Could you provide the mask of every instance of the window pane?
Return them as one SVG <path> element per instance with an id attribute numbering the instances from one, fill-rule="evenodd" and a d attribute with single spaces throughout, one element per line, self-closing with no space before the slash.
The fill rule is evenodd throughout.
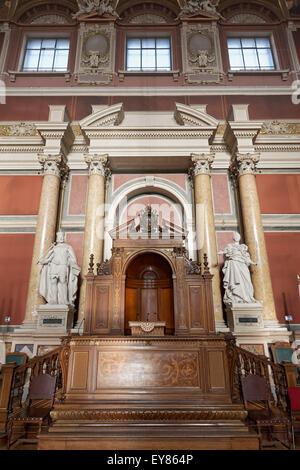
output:
<path id="1" fill-rule="evenodd" d="M 245 49 L 243 50 L 245 65 L 246 69 L 259 69 L 259 63 L 258 61 L 256 49 Z"/>
<path id="2" fill-rule="evenodd" d="M 27 43 L 27 49 L 40 49 L 41 45 L 41 39 L 29 39 Z"/>
<path id="3" fill-rule="evenodd" d="M 259 49 L 258 52 L 259 60 L 261 68 L 274 69 L 274 63 L 271 51 L 269 50 L 271 49 Z"/>
<path id="4" fill-rule="evenodd" d="M 128 70 L 133 69 L 137 70 L 136 69 L 140 70 L 141 66 L 140 55 L 141 57 L 140 50 L 128 50 L 127 55 L 127 68 Z"/>
<path id="5" fill-rule="evenodd" d="M 165 49 L 159 49 L 161 50 L 157 50 L 157 68 L 161 69 L 170 70 L 171 66 L 170 61 L 170 54 L 169 50 Z"/>
<path id="6" fill-rule="evenodd" d="M 40 52 L 39 50 L 29 50 L 26 52 L 23 69 L 26 70 L 37 70 Z"/>
<path id="7" fill-rule="evenodd" d="M 146 50 L 142 50 L 142 69 L 155 69 L 156 64 L 155 57 L 155 50 L 149 49 L 150 50 L 144 49 Z"/>
<path id="8" fill-rule="evenodd" d="M 44 39 L 42 42 L 42 48 L 50 49 L 54 49 L 55 48 L 56 40 L 54 39 Z"/>
<path id="9" fill-rule="evenodd" d="M 44 71 L 52 70 L 53 66 L 54 52 L 54 50 L 48 49 L 50 50 L 46 49 L 41 51 L 40 61 L 39 66 L 39 70 Z"/>
<path id="10" fill-rule="evenodd" d="M 241 48 L 241 42 L 239 38 L 228 38 L 228 47 L 231 48 Z"/>
<path id="11" fill-rule="evenodd" d="M 70 42 L 69 39 L 58 39 L 56 45 L 56 49 L 69 49 Z"/>
<path id="12" fill-rule="evenodd" d="M 68 62 L 69 51 L 67 50 L 57 50 L 55 54 L 54 66 L 54 70 L 67 70 Z"/>
<path id="13" fill-rule="evenodd" d="M 237 49 L 235 50 L 229 50 L 229 52 L 230 66 L 232 70 L 237 70 L 244 69 L 244 64 L 242 52 L 242 51 Z"/>
<path id="14" fill-rule="evenodd" d="M 147 48 L 153 48 L 154 50 L 155 46 L 155 39 L 149 38 L 144 38 L 146 39 L 142 39 L 142 46 L 143 50 L 145 48 L 149 49 Z"/>
<path id="15" fill-rule="evenodd" d="M 256 44 L 258 48 L 270 48 L 271 46 L 270 47 L 270 42 L 269 38 L 256 38 Z"/>
<path id="16" fill-rule="evenodd" d="M 159 48 L 164 48 L 169 49 L 170 47 L 170 40 L 167 38 L 160 38 L 156 40 L 156 47 Z"/>
<path id="17" fill-rule="evenodd" d="M 245 48 L 255 48 L 255 40 L 252 38 L 243 38 L 241 39 L 242 45 L 242 47 Z"/>
<path id="18" fill-rule="evenodd" d="M 134 38 L 131 38 L 127 39 L 127 48 L 129 49 L 136 48 L 134 49 L 139 48 L 141 47 L 141 43 L 140 39 Z"/>

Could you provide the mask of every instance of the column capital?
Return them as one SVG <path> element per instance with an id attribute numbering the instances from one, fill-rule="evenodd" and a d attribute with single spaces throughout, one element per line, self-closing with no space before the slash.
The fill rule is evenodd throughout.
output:
<path id="1" fill-rule="evenodd" d="M 257 165 L 260 160 L 260 153 L 254 153 L 250 152 L 246 153 L 241 153 L 237 152 L 232 160 L 230 167 L 230 171 L 232 175 L 237 178 L 244 175 L 249 174 L 255 174 L 257 171 Z"/>
<path id="2" fill-rule="evenodd" d="M 191 165 L 190 171 L 191 175 L 196 176 L 201 174 L 205 174 L 209 175 L 210 174 L 211 166 L 213 162 L 215 157 L 215 153 L 209 152 L 211 153 L 198 153 L 200 154 L 192 153 L 191 155 L 192 167 Z"/>
<path id="3" fill-rule="evenodd" d="M 89 171 L 89 175 L 100 175 L 107 179 L 111 176 L 111 171 L 109 167 L 109 163 L 108 154 L 85 154 L 84 157 L 86 163 L 87 163 Z"/>
<path id="4" fill-rule="evenodd" d="M 38 154 L 38 160 L 42 167 L 43 175 L 49 175 L 56 176 L 63 179 L 67 176 L 69 169 L 66 162 L 65 157 L 61 154 Z"/>

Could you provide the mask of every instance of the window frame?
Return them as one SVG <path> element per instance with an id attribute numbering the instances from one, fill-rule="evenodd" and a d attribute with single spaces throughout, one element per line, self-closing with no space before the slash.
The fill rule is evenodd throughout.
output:
<path id="1" fill-rule="evenodd" d="M 235 32 L 228 32 L 226 35 L 226 47 L 228 59 L 229 68 L 229 72 L 235 73 L 264 73 L 268 72 L 273 73 L 280 70 L 278 57 L 274 37 L 272 32 L 268 31 L 239 31 Z M 242 68 L 238 69 L 234 68 L 231 68 L 229 49 L 228 44 L 228 39 L 235 38 L 241 39 L 245 38 L 254 39 L 261 38 L 265 38 L 269 39 L 270 44 L 270 48 L 273 60 L 274 66 L 272 69 L 268 68 Z M 254 49 L 257 51 L 257 48 Z"/>
<path id="2" fill-rule="evenodd" d="M 136 35 L 127 34 L 125 40 L 125 71 L 131 73 L 129 72 L 146 73 L 168 73 L 172 71 L 172 66 L 173 62 L 172 57 L 172 43 L 170 35 L 157 34 L 151 35 L 145 33 L 140 35 L 134 34 Z M 136 49 L 140 51 L 140 69 L 134 68 L 128 68 L 128 51 L 131 49 L 128 49 L 128 39 L 138 39 L 141 43 L 141 47 Z M 156 41 L 160 39 L 167 39 L 169 42 L 169 48 L 161 48 L 169 51 L 169 68 L 157 68 L 157 50 L 161 50 L 156 45 Z M 147 49 L 155 51 L 155 68 L 142 68 L 142 64 L 143 56 L 142 51 Z M 142 41 L 145 39 L 151 39 L 155 41 L 155 48 L 143 48 Z"/>
<path id="3" fill-rule="evenodd" d="M 46 33 L 39 31 L 32 31 L 24 35 L 23 39 L 22 50 L 19 58 L 18 71 L 25 74 L 65 74 L 69 72 L 71 53 L 71 34 L 65 33 L 61 34 L 60 32 Z M 53 39 L 57 40 L 62 39 L 69 39 L 69 49 L 68 60 L 67 65 L 65 70 L 24 70 L 24 66 L 28 41 L 31 39 L 39 39 L 44 40 L 49 39 Z"/>

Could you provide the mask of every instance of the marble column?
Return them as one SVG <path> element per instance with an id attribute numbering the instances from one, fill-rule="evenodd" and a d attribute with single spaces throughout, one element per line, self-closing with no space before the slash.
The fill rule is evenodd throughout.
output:
<path id="1" fill-rule="evenodd" d="M 277 321 L 275 306 L 266 247 L 265 242 L 264 233 L 255 177 L 256 167 L 261 155 L 254 153 L 236 153 L 235 157 L 231 166 L 231 170 L 233 174 L 238 181 L 245 240 L 249 250 L 250 256 L 253 261 L 258 262 L 258 266 L 251 266 L 251 272 L 255 298 L 263 304 L 263 319 L 272 322 Z"/>
<path id="2" fill-rule="evenodd" d="M 212 196 L 210 171 L 214 158 L 214 154 L 210 153 L 203 153 L 201 154 L 192 154 L 191 157 L 193 164 L 191 171 L 193 176 L 194 184 L 195 209 L 196 215 L 196 236 L 198 261 L 203 262 L 203 253 L 207 254 L 211 273 L 214 275 L 212 283 L 214 308 L 215 314 L 216 327 L 224 325 L 219 268 L 218 263 L 213 205 Z"/>
<path id="3" fill-rule="evenodd" d="M 81 269 L 82 281 L 80 292 L 78 319 L 78 326 L 84 318 L 86 284 L 84 277 L 87 273 L 91 253 L 94 255 L 94 264 L 101 262 L 103 257 L 104 235 L 105 201 L 105 196 L 106 178 L 110 176 L 110 171 L 108 167 L 108 155 L 93 155 L 87 154 L 85 160 L 89 169 L 89 174 L 87 198 L 87 204 L 85 224 L 84 243 L 83 256 Z"/>
<path id="4" fill-rule="evenodd" d="M 68 170 L 64 158 L 61 154 L 57 155 L 41 155 L 37 156 L 43 168 L 43 180 L 34 244 L 32 261 L 29 284 L 26 307 L 26 312 L 23 326 L 32 326 L 36 320 L 36 312 L 39 305 L 46 303 L 39 293 L 39 289 L 41 266 L 37 264 L 37 261 L 44 257 L 51 244 L 55 241 L 56 235 L 55 236 L 56 229 L 58 205 L 60 189 L 61 178 L 66 175 Z"/>

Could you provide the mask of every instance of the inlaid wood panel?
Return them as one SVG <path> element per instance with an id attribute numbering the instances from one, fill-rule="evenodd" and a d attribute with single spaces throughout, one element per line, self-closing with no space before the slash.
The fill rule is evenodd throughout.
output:
<path id="1" fill-rule="evenodd" d="M 121 351 L 117 352 L 109 351 L 98 351 L 97 381 L 97 389 L 129 388 L 133 389 L 147 387 L 170 387 L 174 388 L 179 387 L 200 387 L 198 356 L 196 352 L 160 351 L 147 351 Z"/>

